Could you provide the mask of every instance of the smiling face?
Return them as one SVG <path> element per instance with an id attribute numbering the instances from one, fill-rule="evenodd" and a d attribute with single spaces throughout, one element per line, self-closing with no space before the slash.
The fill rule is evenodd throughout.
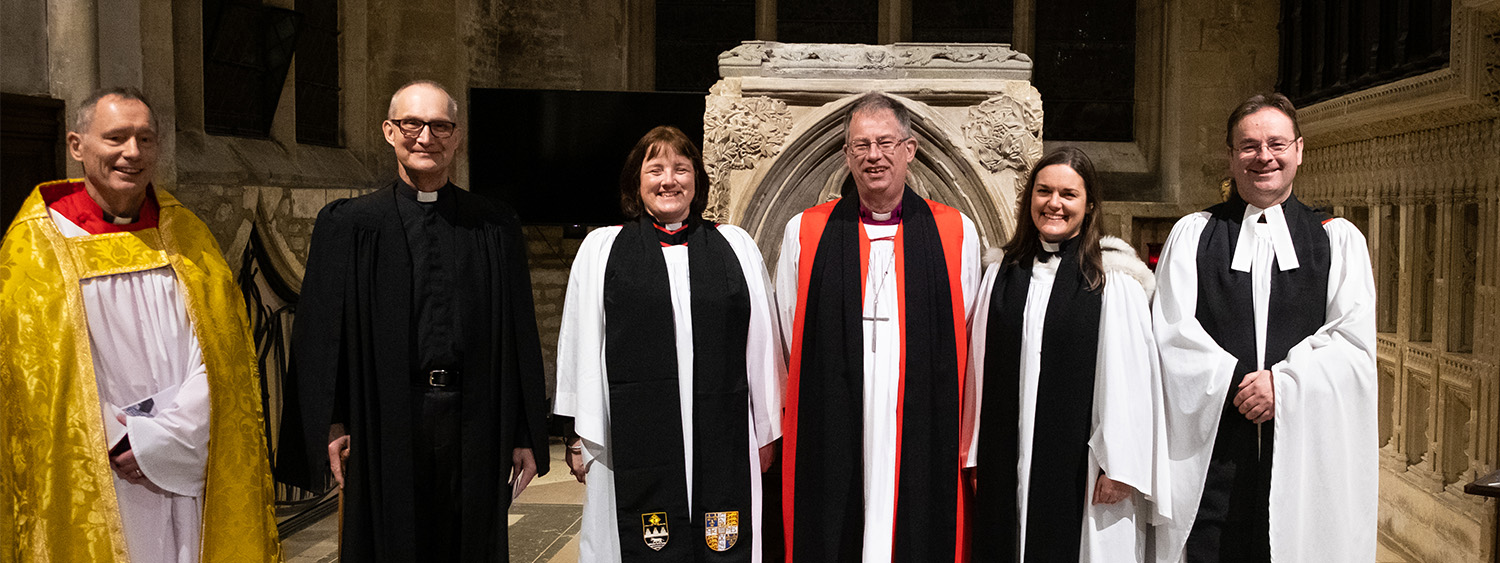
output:
<path id="1" fill-rule="evenodd" d="M 117 215 L 130 216 L 134 214 L 154 176 L 159 150 L 150 110 L 142 101 L 109 95 L 98 100 L 87 129 L 82 132 L 68 132 L 67 137 L 70 156 L 83 165 L 86 187 L 90 194 L 105 210 Z"/>
<path id="2" fill-rule="evenodd" d="M 915 156 L 915 140 L 901 128 L 900 123 L 891 110 L 883 109 L 856 112 L 851 118 L 847 134 L 845 153 L 847 167 L 854 179 L 861 202 L 872 211 L 883 213 L 891 211 L 900 202 L 906 179 L 908 166 Z M 882 143 L 891 146 L 890 150 L 881 150 Z"/>
<path id="3" fill-rule="evenodd" d="M 696 173 L 691 159 L 662 144 L 651 147 L 655 153 L 642 163 L 639 180 L 641 201 L 646 212 L 660 223 L 673 223 L 685 221 L 689 215 L 696 187 Z"/>
<path id="4" fill-rule="evenodd" d="M 1238 193 L 1247 202 L 1259 208 L 1267 208 L 1284 202 L 1291 192 L 1297 169 L 1302 160 L 1303 141 L 1296 134 L 1293 122 L 1287 115 L 1278 109 L 1267 107 L 1244 117 L 1232 128 L 1229 152 L 1231 173 Z"/>
<path id="5" fill-rule="evenodd" d="M 1071 239 L 1080 232 L 1084 218 L 1090 206 L 1084 179 L 1071 167 L 1066 164 L 1054 164 L 1041 169 L 1037 174 L 1031 193 L 1031 210 L 1032 218 L 1043 241 L 1058 243 Z"/>
<path id="6" fill-rule="evenodd" d="M 455 117 L 450 112 L 450 101 L 447 93 L 431 85 L 419 83 L 406 87 L 395 94 L 391 103 L 390 119 L 382 123 L 383 132 L 387 142 L 393 146 L 399 166 L 398 172 L 404 181 L 419 189 L 440 187 L 446 183 L 455 153 L 463 138 L 463 127 L 458 127 L 448 138 L 440 138 L 432 134 L 431 127 L 423 127 L 415 137 L 407 138 L 394 121 L 413 119 L 424 121 L 455 121 Z"/>

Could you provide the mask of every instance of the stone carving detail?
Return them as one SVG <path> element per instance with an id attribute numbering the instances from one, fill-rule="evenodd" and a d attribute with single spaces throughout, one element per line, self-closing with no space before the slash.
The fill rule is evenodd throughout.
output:
<path id="1" fill-rule="evenodd" d="M 953 71 L 1006 74 L 1021 71 L 1018 75 L 1004 77 L 1027 80 L 1032 64 L 1029 57 L 1012 49 L 1007 44 L 967 44 L 899 43 L 890 45 L 838 44 L 790 44 L 762 41 L 747 41 L 719 56 L 720 75 L 724 77 L 743 76 L 795 76 L 829 74 L 849 76 L 891 77 L 909 74 L 953 78 L 976 78 L 972 75 L 954 76 Z"/>
<path id="2" fill-rule="evenodd" d="M 1029 65 L 1031 61 L 1028 56 L 1012 49 L 1007 45 L 977 45 L 969 46 L 946 44 L 896 44 L 895 48 L 902 64 L 910 66 L 943 65 L 947 66 L 966 65 L 998 64 L 1010 61 L 1022 61 Z"/>
<path id="3" fill-rule="evenodd" d="M 710 179 L 708 208 L 703 214 L 707 220 L 728 221 L 728 198 L 727 179 L 730 171 L 752 169 L 758 161 L 778 154 L 792 127 L 792 116 L 784 101 L 763 97 L 741 98 L 716 97 L 711 97 L 704 115 L 704 137 L 703 158 L 705 169 Z"/>
<path id="4" fill-rule="evenodd" d="M 1015 169 L 1024 175 L 1043 155 L 1042 134 L 1042 109 L 1040 101 L 1035 99 L 1023 100 L 1008 96 L 997 96 L 969 109 L 968 122 L 961 126 L 966 141 L 982 165 L 992 173 L 1007 168 Z"/>
<path id="5" fill-rule="evenodd" d="M 1490 104 L 1500 104 L 1500 30 L 1484 36 L 1489 40 L 1486 45 L 1486 53 L 1481 62 L 1483 68 L 1489 79 L 1489 87 L 1485 94 Z M 1494 17 L 1487 20 L 1490 24 L 1496 24 Z M 1500 24 L 1490 26 L 1492 30 L 1498 28 Z"/>
<path id="6" fill-rule="evenodd" d="M 828 44 L 786 44 L 774 42 L 748 41 L 719 55 L 721 66 L 727 63 L 737 66 L 768 66 L 784 68 L 790 67 L 819 69 L 838 68 L 891 68 L 895 61 L 888 48 L 883 46 Z"/>

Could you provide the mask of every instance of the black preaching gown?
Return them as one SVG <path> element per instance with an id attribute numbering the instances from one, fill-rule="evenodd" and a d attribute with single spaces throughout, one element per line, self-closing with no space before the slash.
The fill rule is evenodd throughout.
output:
<path id="1" fill-rule="evenodd" d="M 351 440 L 346 476 L 342 555 L 347 561 L 507 561 L 506 511 L 512 448 L 535 446 L 539 474 L 547 471 L 544 382 L 524 240 L 516 216 L 508 208 L 447 184 L 434 203 L 419 203 L 412 188 L 397 180 L 388 187 L 361 197 L 336 201 L 321 210 L 315 227 L 293 335 L 293 369 L 286 382 L 281 471 L 284 480 L 313 489 L 327 470 L 327 434 L 330 423 L 344 422 Z M 441 388 L 428 387 L 425 371 L 443 368 L 458 374 L 456 384 Z"/>

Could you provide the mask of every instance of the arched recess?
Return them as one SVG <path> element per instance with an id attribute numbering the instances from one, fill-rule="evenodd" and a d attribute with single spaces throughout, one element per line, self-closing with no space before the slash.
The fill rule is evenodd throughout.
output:
<path id="1" fill-rule="evenodd" d="M 837 198 L 848 173 L 842 149 L 846 109 L 859 95 L 852 95 L 822 106 L 808 119 L 812 125 L 789 141 L 780 153 L 751 180 L 754 191 L 743 208 L 735 211 L 739 224 L 754 237 L 764 256 L 769 270 L 774 273 L 786 222 L 804 209 Z M 908 171 L 908 184 L 921 196 L 959 209 L 974 221 L 984 246 L 999 245 L 1012 232 L 1015 223 L 1013 202 L 1016 188 L 991 179 L 991 175 L 973 164 L 973 159 L 954 141 L 963 139 L 961 131 L 927 105 L 899 96 L 891 95 L 911 111 L 913 133 L 918 142 L 917 154 Z"/>

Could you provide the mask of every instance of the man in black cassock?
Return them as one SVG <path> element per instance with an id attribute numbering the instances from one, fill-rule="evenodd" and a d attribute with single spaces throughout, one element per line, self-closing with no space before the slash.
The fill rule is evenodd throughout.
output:
<path id="1" fill-rule="evenodd" d="M 350 561 L 507 561 L 506 508 L 534 475 L 547 473 L 544 384 L 524 240 L 512 210 L 454 186 L 449 180 L 450 165 L 463 138 L 456 101 L 437 83 L 416 80 L 395 92 L 382 130 L 398 161 L 397 178 L 388 186 L 365 196 L 332 202 L 321 211 L 315 226 L 294 333 L 294 382 L 287 384 L 287 440 L 304 440 L 309 457 L 300 485 L 309 486 L 324 473 L 324 455 L 345 496 L 341 557 Z M 297 445 L 283 443 L 283 452 L 297 452 Z"/>

